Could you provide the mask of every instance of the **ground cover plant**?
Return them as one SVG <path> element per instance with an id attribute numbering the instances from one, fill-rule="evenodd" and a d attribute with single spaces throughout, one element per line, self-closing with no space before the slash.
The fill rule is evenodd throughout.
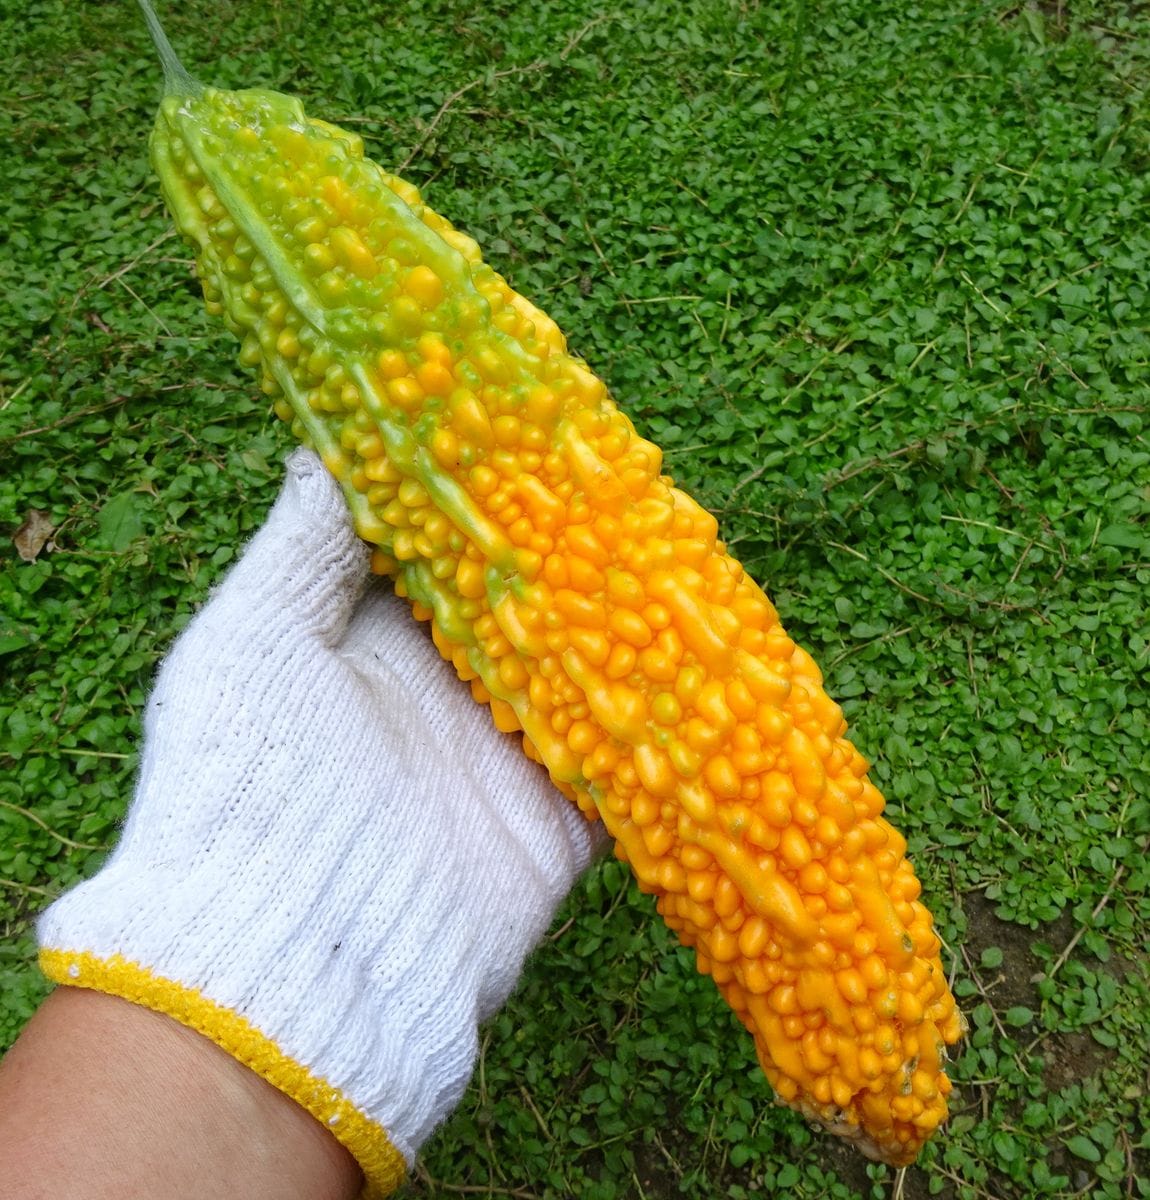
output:
<path id="1" fill-rule="evenodd" d="M 950 1126 L 905 1176 L 861 1163 L 772 1104 L 743 1032 L 615 863 L 604 863 L 574 894 L 508 1007 L 488 1027 L 473 1089 L 427 1150 L 407 1194 L 544 1197 L 793 1196 L 1117 1197 L 1150 1195 L 1146 853 L 1150 831 L 1147 707 L 1150 318 L 1146 104 L 1150 11 L 1144 6 L 685 3 L 676 5 L 394 3 L 193 3 L 164 14 L 189 67 L 226 87 L 268 83 L 365 136 L 371 155 L 424 187 L 431 204 L 481 240 L 488 260 L 552 313 L 689 490 L 715 511 L 734 550 L 774 597 L 789 631 L 817 657 L 912 849 L 972 1031 L 951 1070 L 959 1089 Z M 203 307 L 145 159 L 159 76 L 133 5 L 0 6 L 7 56 L 0 147 L 9 215 L 0 262 L 0 524 L 6 529 L 0 596 L 0 1045 L 7 1045 L 40 996 L 30 921 L 55 893 L 98 867 L 130 795 L 139 714 L 156 661 L 268 510 L 289 440 Z"/>

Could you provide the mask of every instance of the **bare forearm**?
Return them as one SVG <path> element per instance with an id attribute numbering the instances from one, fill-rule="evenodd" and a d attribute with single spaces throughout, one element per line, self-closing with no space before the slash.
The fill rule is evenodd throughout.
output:
<path id="1" fill-rule="evenodd" d="M 263 1200 L 351 1200 L 362 1182 L 355 1161 L 311 1115 L 206 1039 L 169 1018 L 116 998 L 84 989 L 60 987 L 45 1002 L 0 1065 L 0 1175 L 7 1200 L 137 1200 L 153 1196 L 171 1200 Z"/>

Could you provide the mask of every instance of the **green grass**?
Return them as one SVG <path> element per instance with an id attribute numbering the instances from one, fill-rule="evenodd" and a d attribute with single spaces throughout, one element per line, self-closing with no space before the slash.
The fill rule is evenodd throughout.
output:
<path id="1" fill-rule="evenodd" d="M 701 0 L 680 4 L 357 2 L 185 3 L 167 12 L 170 35 L 194 71 L 223 85 L 267 84 L 301 95 L 311 113 L 356 127 L 374 156 L 423 186 L 430 203 L 480 239 L 489 260 L 553 314 L 687 487 L 718 514 L 728 539 L 824 669 L 912 851 L 973 1031 L 952 1068 L 958 1087 L 952 1123 L 905 1176 L 862 1164 L 771 1102 L 745 1035 L 614 862 L 597 869 L 576 892 L 511 1002 L 487 1029 L 477 1079 L 457 1113 L 428 1146 L 409 1197 L 806 1197 L 1150 1197 L 1148 897 L 1150 477 L 1149 7 L 1113 1 L 1085 5 Z M 0 107 L 0 168 L 10 220 L 0 239 L 0 524 L 5 529 L 0 604 L 0 1045 L 8 1044 L 45 990 L 35 968 L 31 920 L 50 897 L 98 867 L 131 793 L 140 710 L 157 660 L 268 509 L 288 444 L 222 330 L 209 323 L 145 159 L 160 75 L 132 4 L 0 5 L 9 68 Z M 49 538 L 23 561 L 10 538 L 35 510 Z"/>

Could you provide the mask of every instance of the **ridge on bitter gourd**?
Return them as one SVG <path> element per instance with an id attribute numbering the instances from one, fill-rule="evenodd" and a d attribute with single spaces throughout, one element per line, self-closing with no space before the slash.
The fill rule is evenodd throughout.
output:
<path id="1" fill-rule="evenodd" d="M 758 1058 L 779 1099 L 889 1164 L 908 1164 L 946 1115 L 945 1049 L 962 1035 L 963 1022 L 948 991 L 937 937 L 899 834 L 882 818 L 883 802 L 812 659 L 786 635 L 769 600 L 718 540 L 716 521 L 661 473 L 661 451 L 639 435 L 586 365 L 569 355 L 559 328 L 482 261 L 477 244 L 423 204 L 417 189 L 365 159 L 360 138 L 305 115 L 299 101 L 267 90 L 227 91 L 200 86 L 183 72 L 150 13 L 168 84 L 151 140 L 152 158 L 178 229 L 194 246 L 207 307 L 241 339 L 240 361 L 257 371 L 278 412 L 339 479 L 376 571 L 389 574 L 501 731 L 522 731 L 525 749 L 588 817 L 601 817 L 645 891 L 753 1036 Z"/>

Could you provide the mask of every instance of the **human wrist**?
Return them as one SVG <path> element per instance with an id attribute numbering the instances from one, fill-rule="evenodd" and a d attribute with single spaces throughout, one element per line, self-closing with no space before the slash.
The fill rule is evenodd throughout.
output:
<path id="1" fill-rule="evenodd" d="M 0 1171 L 6 1197 L 17 1200 L 64 1194 L 72 1200 L 121 1200 L 124 1195 L 163 1195 L 166 1200 L 265 1200 L 348 1200 L 359 1192 L 361 1175 L 352 1157 L 300 1107 L 195 1032 L 138 1005 L 82 988 L 62 988 L 51 994 L 0 1066 Z"/>

